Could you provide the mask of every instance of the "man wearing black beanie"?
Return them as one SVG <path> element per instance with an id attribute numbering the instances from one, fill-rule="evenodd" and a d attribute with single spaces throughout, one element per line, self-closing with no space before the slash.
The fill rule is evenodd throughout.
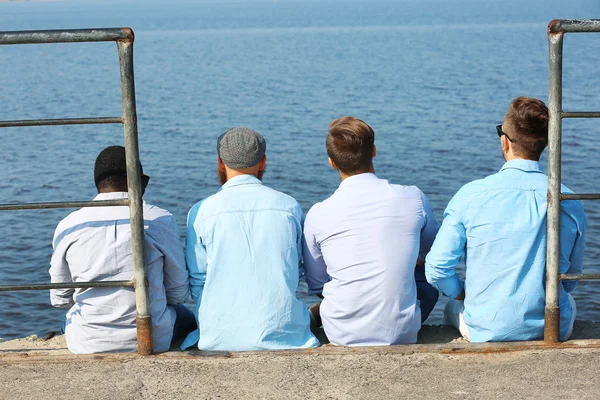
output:
<path id="1" fill-rule="evenodd" d="M 133 264 L 129 210 L 128 206 L 85 207 L 72 213 L 60 222 L 55 232 L 53 243 L 54 252 L 51 261 L 50 276 L 53 283 L 97 281 L 131 280 L 133 276 Z M 182 247 L 176 222 L 173 216 L 165 210 L 144 203 L 143 208 L 145 231 L 145 253 L 149 290 L 150 309 L 152 320 L 154 352 L 167 351 L 173 341 L 180 339 L 196 328 L 195 317 L 182 303 L 189 297 L 189 284 Z M 74 353 L 91 353 L 129 351 L 137 351 L 135 295 L 131 288 L 107 288 L 61 289 L 51 290 L 50 294 L 52 306 L 68 309 L 64 329 L 68 348 Z M 96 159 L 94 170 L 94 179 L 98 194 L 94 200 L 111 200 L 128 198 L 125 151 L 123 146 L 110 146 L 103 150 Z M 144 191 L 150 178 L 142 173 L 142 186 Z"/>

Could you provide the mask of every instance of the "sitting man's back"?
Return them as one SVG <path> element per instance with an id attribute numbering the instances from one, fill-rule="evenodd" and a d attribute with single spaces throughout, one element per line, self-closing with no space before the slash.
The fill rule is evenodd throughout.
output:
<path id="1" fill-rule="evenodd" d="M 223 185 L 219 192 L 192 206 L 188 218 L 186 255 L 193 297 L 197 299 L 196 311 L 200 330 L 189 336 L 183 347 L 191 346 L 198 339 L 198 349 L 236 351 L 311 347 L 320 344 L 310 331 L 308 310 L 295 296 L 299 280 L 299 265 L 301 258 L 302 210 L 293 198 L 263 185 L 260 179 L 265 167 L 265 141 L 258 133 L 246 128 L 233 128 L 218 139 L 219 177 Z"/>
<path id="2" fill-rule="evenodd" d="M 426 319 L 437 301 L 438 292 L 425 281 L 423 265 L 416 266 L 418 259 L 424 260 L 439 227 L 426 196 L 415 186 L 394 185 L 375 175 L 372 159 L 375 155 L 374 132 L 365 122 L 353 117 L 344 117 L 331 122 L 327 142 L 327 150 L 331 166 L 339 171 L 343 182 L 332 196 L 311 208 L 307 215 L 304 227 L 304 265 L 310 294 L 321 294 L 325 298 L 320 305 L 311 307 L 313 313 L 320 315 L 325 333 L 331 342 L 338 345 L 386 345 L 416 342 L 422 320 Z"/>
<path id="3" fill-rule="evenodd" d="M 133 266 L 129 206 L 110 206 L 83 208 L 72 213 L 60 222 L 56 230 L 53 243 L 54 251 L 49 272 L 53 283 L 99 281 L 131 280 L 133 276 Z M 62 289 L 50 291 L 52 306 L 68 309 L 65 326 L 65 332 L 68 348 L 75 353 L 88 353 L 130 351 L 137 351 L 135 294 L 132 288 L 110 288 Z M 176 322 L 182 323 L 184 316 L 180 317 L 180 305 L 189 297 L 189 285 L 182 247 L 175 219 L 168 211 L 143 203 L 145 231 L 144 247 L 148 280 L 154 351 L 158 352 L 167 351 L 172 341 Z M 127 199 L 124 149 L 120 146 L 111 146 L 99 154 L 96 164 L 95 180 L 100 192 L 94 200 Z M 147 183 L 145 174 L 142 179 Z"/>
<path id="4" fill-rule="evenodd" d="M 427 258 L 426 271 L 428 280 L 451 298 L 445 310 L 446 321 L 459 329 L 464 336 L 474 342 L 526 340 L 539 339 L 543 336 L 545 292 L 547 185 L 548 179 L 538 160 L 547 144 L 548 110 L 541 100 L 519 97 L 512 102 L 502 124 L 497 129 L 506 163 L 498 173 L 470 183 L 461 188 L 447 206 L 442 226 Z M 583 207 L 579 201 L 562 201 L 561 206 L 561 250 L 560 273 L 581 273 L 586 223 Z M 571 334 L 576 312 L 575 302 L 569 293 L 574 289 L 576 281 L 563 281 L 560 286 L 561 340 L 567 340 Z M 466 279 L 464 283 L 457 277 L 456 268 L 462 256 L 466 257 Z M 568 188 L 563 187 L 562 192 L 570 192 Z"/>

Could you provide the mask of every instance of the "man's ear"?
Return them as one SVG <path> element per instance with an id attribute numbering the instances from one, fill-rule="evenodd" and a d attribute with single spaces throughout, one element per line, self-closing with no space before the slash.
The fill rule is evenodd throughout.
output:
<path id="1" fill-rule="evenodd" d="M 501 146 L 503 153 L 507 153 L 510 148 L 511 143 L 510 142 L 506 136 L 507 135 L 502 135 L 500 138 L 501 142 Z"/>
<path id="2" fill-rule="evenodd" d="M 377 150 L 376 152 L 376 147 L 374 144 L 372 154 L 373 159 L 375 156 L 376 158 Z"/>
<path id="3" fill-rule="evenodd" d="M 267 159 L 266 154 L 265 154 L 259 163 L 259 171 L 263 171 L 265 169 L 266 165 L 266 161 Z"/>
<path id="4" fill-rule="evenodd" d="M 338 170 L 338 168 L 334 162 L 330 157 L 328 157 L 328 161 L 330 165 L 334 170 Z"/>
<path id="5" fill-rule="evenodd" d="M 218 170 L 222 172 L 225 172 L 226 170 L 225 165 L 220 157 L 218 157 Z"/>

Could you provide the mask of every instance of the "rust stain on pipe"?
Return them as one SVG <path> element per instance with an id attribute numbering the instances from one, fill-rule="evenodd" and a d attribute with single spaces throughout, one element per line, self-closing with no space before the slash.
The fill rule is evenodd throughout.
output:
<path id="1" fill-rule="evenodd" d="M 152 331 L 152 327 L 151 316 L 139 316 L 139 314 L 136 318 L 137 333 L 138 349 L 138 354 L 142 356 L 147 356 L 152 354 L 153 348 Z"/>
<path id="2" fill-rule="evenodd" d="M 556 344 L 560 342 L 560 307 L 547 307 L 545 310 L 544 333 L 544 344 L 549 345 Z"/>
<path id="3" fill-rule="evenodd" d="M 548 24 L 548 34 L 551 34 L 562 33 L 561 26 L 561 20 L 555 19 Z"/>
<path id="4" fill-rule="evenodd" d="M 135 38 L 134 32 L 131 28 L 127 27 L 123 27 L 125 28 L 122 28 L 122 32 L 125 33 L 126 37 L 121 39 L 118 39 L 117 42 L 133 42 Z"/>

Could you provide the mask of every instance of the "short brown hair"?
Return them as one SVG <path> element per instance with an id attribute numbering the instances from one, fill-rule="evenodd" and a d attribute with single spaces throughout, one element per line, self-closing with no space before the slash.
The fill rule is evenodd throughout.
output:
<path id="1" fill-rule="evenodd" d="M 515 154 L 525 158 L 539 160 L 540 156 L 548 144 L 548 124 L 549 114 L 547 106 L 539 99 L 532 98 L 521 96 L 512 101 L 506 114 L 505 119 L 509 124 L 511 133 L 510 137 Z"/>
<path id="2" fill-rule="evenodd" d="M 329 127 L 329 133 L 326 140 L 326 147 L 328 155 L 338 168 L 344 174 L 351 175 L 366 172 L 371 168 L 373 155 L 374 141 L 374 130 L 367 124 L 361 120 L 351 116 L 346 116 L 333 120 Z"/>

